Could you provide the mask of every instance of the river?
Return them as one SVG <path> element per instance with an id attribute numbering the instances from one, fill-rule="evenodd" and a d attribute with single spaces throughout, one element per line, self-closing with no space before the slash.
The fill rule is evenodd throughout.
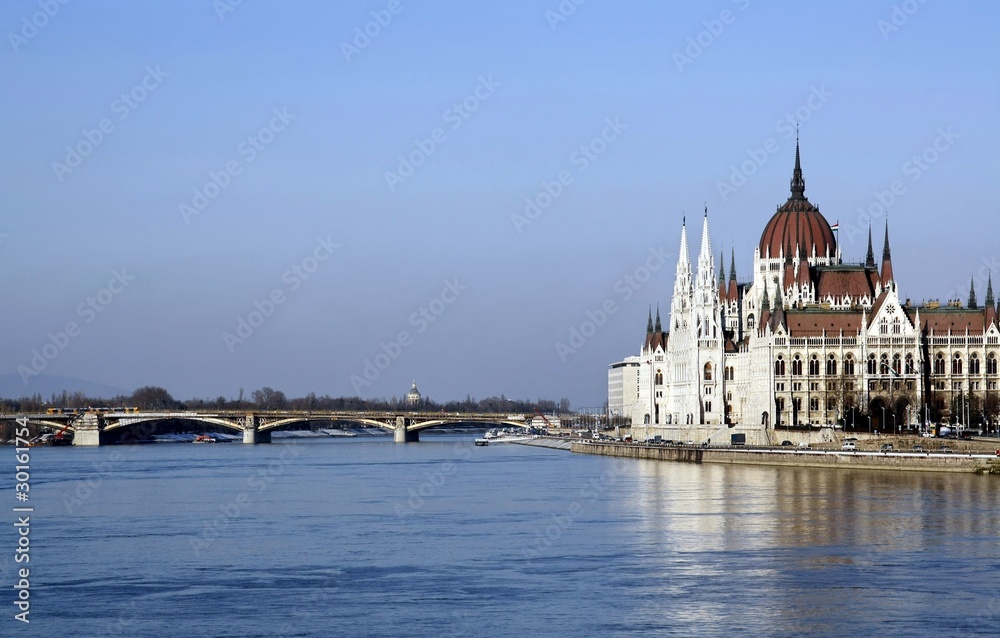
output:
<path id="1" fill-rule="evenodd" d="M 36 448 L 31 451 L 30 625 L 16 621 L 12 595 L 7 594 L 0 636 L 255 636 L 583 636 L 876 635 L 937 636 L 1000 635 L 1000 480 L 989 476 L 686 464 L 609 458 L 515 445 L 472 446 L 472 436 L 424 434 L 419 444 L 394 444 L 385 437 L 281 441 L 269 445 L 217 444 L 163 444 L 93 448 Z M 9 523 L 1 535 L 0 575 L 11 593 L 17 535 Z M 0 447 L 10 469 L 0 474 L 0 491 L 14 504 L 14 450 Z"/>

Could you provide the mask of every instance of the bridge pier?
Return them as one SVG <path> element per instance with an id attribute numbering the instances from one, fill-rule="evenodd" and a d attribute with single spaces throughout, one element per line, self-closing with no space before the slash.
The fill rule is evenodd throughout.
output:
<path id="1" fill-rule="evenodd" d="M 419 433 L 416 431 L 408 431 L 407 428 L 410 420 L 405 417 L 400 416 L 396 418 L 396 423 L 394 431 L 394 442 L 398 443 L 419 442 Z"/>
<path id="2" fill-rule="evenodd" d="M 247 414 L 244 421 L 243 440 L 244 444 L 260 444 L 271 443 L 271 431 L 261 432 L 257 430 L 258 422 L 256 415 L 252 414 Z"/>
<path id="3" fill-rule="evenodd" d="M 101 425 L 99 416 L 95 413 L 89 412 L 84 414 L 74 428 L 73 446 L 97 446 L 101 445 Z"/>

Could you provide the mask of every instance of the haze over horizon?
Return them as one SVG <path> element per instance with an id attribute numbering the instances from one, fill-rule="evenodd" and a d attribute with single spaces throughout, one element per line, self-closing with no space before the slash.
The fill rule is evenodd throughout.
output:
<path id="1" fill-rule="evenodd" d="M 904 300 L 967 298 L 971 279 L 982 302 L 989 274 L 1000 287 L 1000 158 L 1000 93 L 995 66 L 1000 53 L 1000 6 L 993 2 L 846 2 L 815 5 L 718 0 L 705 4 L 536 0 L 484 5 L 396 1 L 275 4 L 203 0 L 162 4 L 20 0 L 3 4 L 7 99 L 0 107 L 7 139 L 0 169 L 4 214 L 0 227 L 0 293 L 7 302 L 0 342 L 0 373 L 25 377 L 24 394 L 32 393 L 35 372 L 128 389 L 161 385 L 179 399 L 227 396 L 268 386 L 289 395 L 401 397 L 413 382 L 435 401 L 505 394 L 509 398 L 569 399 L 573 407 L 601 406 L 607 398 L 607 365 L 639 351 L 650 307 L 668 313 L 682 218 L 687 215 L 694 253 L 706 206 L 716 255 L 734 250 L 739 280 L 749 280 L 754 248 L 775 207 L 788 198 L 798 122 L 807 196 L 839 230 L 844 261 L 863 261 L 870 221 L 878 251 L 888 213 L 894 269 Z M 599 325 L 591 335 L 574 337 L 587 320 Z"/>

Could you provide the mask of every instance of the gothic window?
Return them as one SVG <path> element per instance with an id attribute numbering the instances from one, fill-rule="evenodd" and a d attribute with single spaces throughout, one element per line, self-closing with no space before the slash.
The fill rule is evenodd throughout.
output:
<path id="1" fill-rule="evenodd" d="M 899 354 L 894 354 L 892 362 L 892 369 L 895 374 L 898 375 L 902 372 L 901 364 L 901 358 Z"/>
<path id="2" fill-rule="evenodd" d="M 848 354 L 845 358 L 844 363 L 844 374 L 850 376 L 855 375 L 855 363 L 852 355 Z"/>
<path id="3" fill-rule="evenodd" d="M 775 376 L 784 376 L 786 371 L 785 362 L 782 355 L 779 355 L 774 365 L 775 369 Z"/>
<path id="4" fill-rule="evenodd" d="M 901 329 L 901 321 L 899 317 L 895 317 L 892 322 L 892 334 L 897 335 L 901 334 L 902 330 Z"/>
<path id="5" fill-rule="evenodd" d="M 915 365 L 913 357 L 911 354 L 907 354 L 905 360 L 905 374 L 915 374 Z"/>
<path id="6" fill-rule="evenodd" d="M 794 399 L 793 397 L 793 402 L 794 410 L 797 412 L 801 412 L 801 405 L 802 399 L 799 397 L 795 397 Z"/>
<path id="7" fill-rule="evenodd" d="M 712 411 L 712 402 L 710 401 L 706 401 L 704 405 L 705 405 L 705 412 L 707 413 Z"/>
<path id="8" fill-rule="evenodd" d="M 663 375 L 662 370 L 658 369 L 655 375 L 655 385 L 663 385 Z"/>
<path id="9" fill-rule="evenodd" d="M 799 355 L 795 355 L 791 365 L 792 371 L 792 375 L 797 376 L 802 376 L 802 362 Z"/>
<path id="10" fill-rule="evenodd" d="M 779 412 L 780 412 L 784 411 L 785 407 L 784 403 L 785 403 L 783 398 L 776 398 L 776 407 Z"/>
<path id="11" fill-rule="evenodd" d="M 974 353 L 970 356 L 969 365 L 969 375 L 980 375 L 980 362 L 978 354 Z"/>
<path id="12" fill-rule="evenodd" d="M 828 358 L 826 365 L 826 376 L 837 376 L 837 362 L 835 356 L 831 354 Z"/>
<path id="13" fill-rule="evenodd" d="M 811 398 L 810 399 L 810 410 L 813 411 L 818 411 L 819 409 L 819 398 L 815 397 Z"/>
<path id="14" fill-rule="evenodd" d="M 934 364 L 934 375 L 942 375 L 946 374 L 946 366 L 944 357 L 943 353 L 937 353 Z"/>
<path id="15" fill-rule="evenodd" d="M 753 330 L 755 327 L 755 319 L 754 314 L 749 314 L 747 318 L 747 324 L 748 330 Z"/>
<path id="16" fill-rule="evenodd" d="M 874 354 L 870 354 L 868 358 L 867 367 L 867 372 L 870 376 L 876 374 L 876 370 L 877 366 L 876 358 Z"/>
<path id="17" fill-rule="evenodd" d="M 998 371 L 997 360 L 996 353 L 990 352 L 987 358 L 986 365 L 986 375 L 996 375 Z"/>
<path id="18" fill-rule="evenodd" d="M 878 370 L 879 374 L 888 375 L 890 371 L 887 354 L 881 354 L 880 361 Z"/>
<path id="19" fill-rule="evenodd" d="M 818 376 L 820 371 L 820 367 L 817 355 L 813 355 L 810 361 L 808 370 L 810 376 Z"/>
<path id="20" fill-rule="evenodd" d="M 879 329 L 879 333 L 882 335 L 887 335 L 889 331 L 888 318 L 883 317 L 880 322 Z"/>
<path id="21" fill-rule="evenodd" d="M 955 353 L 952 362 L 952 375 L 958 375 L 963 373 L 963 365 L 960 353 Z"/>
<path id="22" fill-rule="evenodd" d="M 704 381 L 712 381 L 712 367 L 711 363 L 706 363 L 704 369 Z"/>

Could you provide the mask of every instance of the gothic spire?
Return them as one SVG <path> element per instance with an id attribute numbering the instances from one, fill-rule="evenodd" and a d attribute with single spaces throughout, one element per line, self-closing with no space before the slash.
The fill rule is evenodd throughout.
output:
<path id="1" fill-rule="evenodd" d="M 768 289 L 767 282 L 765 278 L 764 284 L 764 288 L 762 304 L 762 312 L 770 311 L 770 305 Z"/>
<path id="2" fill-rule="evenodd" d="M 865 265 L 866 268 L 874 269 L 875 265 L 873 249 L 872 242 L 872 234 L 871 223 L 869 229 L 868 243 L 868 247 Z"/>
<path id="3" fill-rule="evenodd" d="M 985 303 L 988 307 L 995 304 L 993 291 L 992 286 L 992 275 L 991 271 L 988 277 L 988 282 L 986 294 Z"/>
<path id="4" fill-rule="evenodd" d="M 974 278 L 970 280 L 970 289 L 968 305 L 968 309 L 978 309 L 978 307 L 974 285 Z"/>
<path id="5" fill-rule="evenodd" d="M 651 306 L 650 306 L 648 315 L 647 328 L 647 335 L 652 335 L 654 330 L 652 314 Z"/>
<path id="6" fill-rule="evenodd" d="M 654 333 L 661 333 L 662 329 L 660 315 L 659 304 L 657 304 L 657 310 L 654 329 Z"/>
<path id="7" fill-rule="evenodd" d="M 800 161 L 798 129 L 798 124 L 796 127 L 796 145 L 795 164 L 793 172 L 793 176 L 790 183 L 791 189 L 792 199 L 800 200 L 805 199 L 804 192 L 805 186 Z"/>
<path id="8" fill-rule="evenodd" d="M 735 251 L 733 247 L 731 254 L 731 258 L 730 273 L 729 277 L 731 281 L 736 281 L 736 272 L 735 255 Z"/>
<path id="9" fill-rule="evenodd" d="M 719 279 L 719 283 L 721 287 L 726 281 L 725 274 L 725 269 L 724 262 L 723 253 L 720 252 L 720 262 Z"/>
<path id="10" fill-rule="evenodd" d="M 883 288 L 887 287 L 894 279 L 892 267 L 888 233 L 888 223 L 886 220 L 885 231 L 885 235 L 883 251 L 882 264 L 881 281 Z"/>

